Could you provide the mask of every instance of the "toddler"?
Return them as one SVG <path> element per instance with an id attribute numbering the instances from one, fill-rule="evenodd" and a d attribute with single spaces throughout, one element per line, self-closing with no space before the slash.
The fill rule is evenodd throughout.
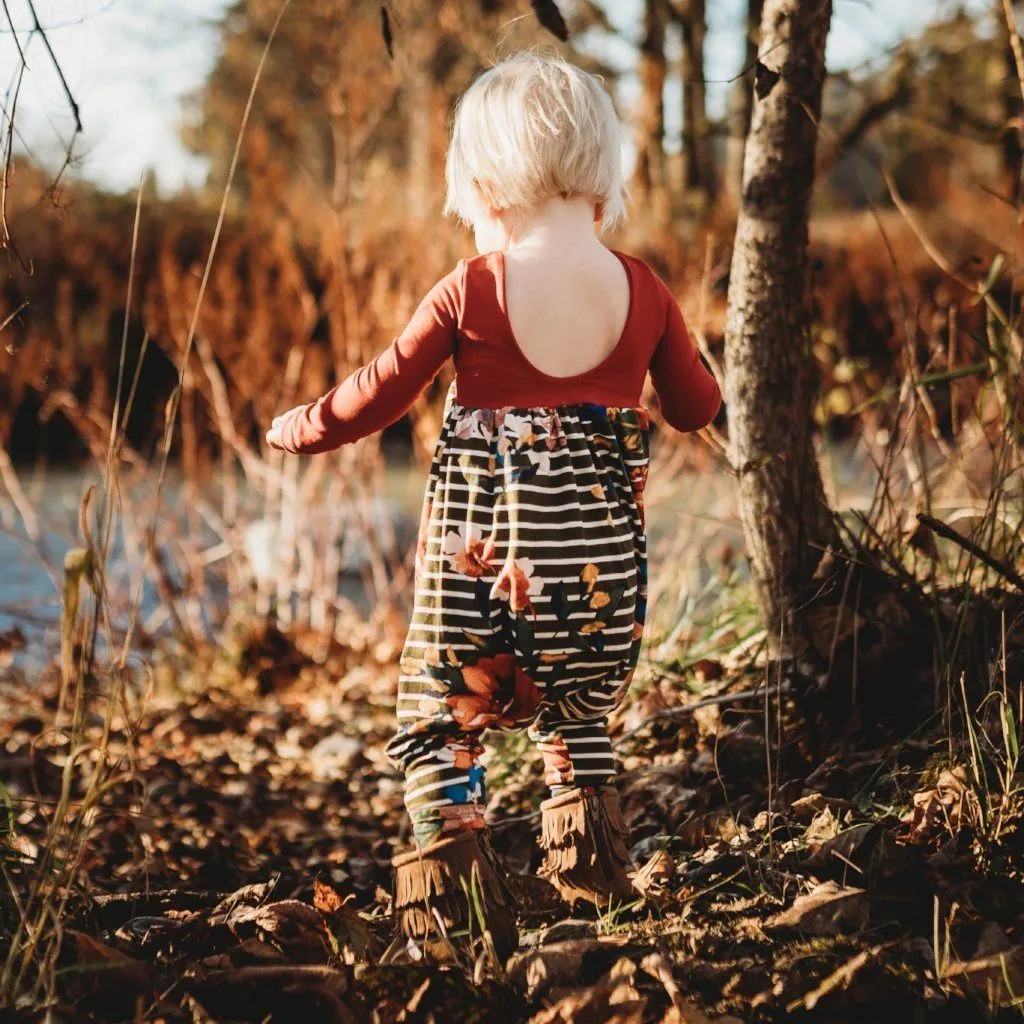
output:
<path id="1" fill-rule="evenodd" d="M 393 345 L 319 400 L 275 418 L 267 442 L 291 453 L 323 453 L 385 428 L 402 416 L 450 358 L 456 369 L 427 483 L 416 560 L 415 604 L 401 663 L 396 732 L 388 753 L 403 773 L 417 849 L 394 859 L 396 903 L 403 933 L 430 960 L 443 962 L 482 909 L 495 951 L 504 957 L 518 945 L 513 902 L 487 841 L 483 771 L 479 763 L 485 730 L 525 727 L 542 754 L 551 797 L 542 804 L 543 873 L 568 901 L 602 905 L 631 897 L 627 835 L 612 783 L 616 770 L 606 719 L 626 695 L 642 643 L 647 576 L 643 494 L 648 467 L 648 414 L 638 403 L 649 371 L 666 421 L 681 432 L 708 425 L 720 407 L 719 389 L 699 358 L 671 292 L 643 261 L 605 248 L 597 234 L 625 214 L 618 124 L 611 101 L 598 79 L 559 59 L 520 54 L 482 74 L 460 100 L 447 159 L 447 209 L 474 228 L 477 251 L 434 286 Z"/>

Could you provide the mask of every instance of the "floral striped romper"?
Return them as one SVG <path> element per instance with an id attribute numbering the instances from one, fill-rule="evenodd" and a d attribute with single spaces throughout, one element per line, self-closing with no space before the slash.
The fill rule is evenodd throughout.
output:
<path id="1" fill-rule="evenodd" d="M 450 357 L 457 367 L 428 477 L 416 559 L 415 605 L 401 663 L 397 710 L 398 728 L 388 753 L 406 775 L 406 802 L 418 842 L 424 844 L 451 832 L 484 827 L 483 734 L 490 729 L 525 728 L 543 755 L 546 782 L 553 790 L 605 784 L 616 773 L 606 718 L 626 695 L 641 648 L 647 587 L 643 494 L 648 468 L 648 414 L 638 403 L 649 370 L 666 421 L 682 431 L 708 424 L 720 406 L 718 388 L 698 357 L 674 298 L 661 280 L 640 260 L 617 253 L 629 277 L 630 307 L 620 341 L 604 361 L 583 375 L 553 378 L 531 364 L 515 342 L 504 305 L 504 256 L 498 251 L 462 263 L 425 298 L 410 324 L 390 348 L 319 401 L 298 411 L 284 433 L 289 451 L 322 452 L 382 428 L 402 415 Z"/>

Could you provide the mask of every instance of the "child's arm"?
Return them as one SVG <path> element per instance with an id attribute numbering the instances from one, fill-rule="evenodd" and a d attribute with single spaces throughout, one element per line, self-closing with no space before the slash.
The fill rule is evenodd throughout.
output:
<path id="1" fill-rule="evenodd" d="M 697 430 L 706 426 L 714 420 L 721 406 L 721 393 L 715 378 L 704 365 L 690 337 L 682 314 L 674 297 L 665 284 L 659 280 L 658 284 L 666 311 L 666 329 L 653 355 L 649 368 L 664 419 L 677 430 L 684 432 Z"/>
<path id="2" fill-rule="evenodd" d="M 297 407 L 275 418 L 265 438 L 271 447 L 297 454 L 313 454 L 327 452 L 383 429 L 404 415 L 454 351 L 455 337 L 461 311 L 462 279 L 465 268 L 461 265 L 434 287 L 422 302 L 409 323 L 388 349 L 344 380 L 316 402 Z"/>

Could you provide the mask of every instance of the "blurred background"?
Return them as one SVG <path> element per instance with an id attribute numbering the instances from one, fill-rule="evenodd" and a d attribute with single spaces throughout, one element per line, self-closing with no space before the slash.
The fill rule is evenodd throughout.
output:
<path id="1" fill-rule="evenodd" d="M 276 411 L 314 397 L 386 345 L 432 283 L 472 249 L 468 231 L 441 218 L 444 149 L 453 102 L 481 68 L 523 47 L 556 48 L 606 79 L 619 107 L 633 199 L 631 220 L 612 242 L 644 257 L 672 283 L 710 362 L 719 359 L 743 146 L 755 87 L 760 0 L 564 0 L 569 42 L 559 42 L 525 1 L 489 0 L 432 3 L 325 0 L 290 4 L 267 53 L 230 192 L 224 191 L 248 96 L 280 5 L 266 0 L 156 4 L 127 0 L 7 0 L 0 39 L 9 156 L 4 187 L 5 254 L 0 287 L 0 505 L 1 609 L 32 610 L 41 629 L 56 614 L 50 570 L 73 539 L 83 485 L 103 474 L 117 405 L 120 499 L 115 562 L 148 613 L 143 632 L 213 635 L 243 594 L 261 613 L 331 632 L 340 607 L 388 614 L 408 580 L 408 544 L 448 379 L 441 379 L 386 436 L 309 464 L 263 451 L 262 433 Z M 984 311 L 955 275 L 981 281 L 1017 244 L 1021 97 L 1000 0 L 839 0 L 831 30 L 812 229 L 813 358 L 819 383 L 815 406 L 834 504 L 865 502 L 900 411 L 893 401 L 910 371 L 924 381 L 923 460 L 948 461 L 950 449 L 985 450 L 998 398 L 985 388 Z M 665 472 L 654 475 L 652 533 L 690 541 L 688 593 L 729 572 L 740 539 L 719 434 L 699 440 L 661 439 Z M 224 195 L 226 217 L 198 318 L 192 318 Z M 972 501 L 967 457 L 945 483 L 959 508 Z M 195 336 L 178 395 L 181 428 L 168 429 L 167 412 L 191 332 Z M 1009 297 L 1015 277 L 1000 264 L 992 288 Z"/>

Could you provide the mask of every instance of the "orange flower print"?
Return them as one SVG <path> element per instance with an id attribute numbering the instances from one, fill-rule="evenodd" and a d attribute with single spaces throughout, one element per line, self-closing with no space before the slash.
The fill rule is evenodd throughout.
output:
<path id="1" fill-rule="evenodd" d="M 516 614 L 526 611 L 531 612 L 536 619 L 536 613 L 531 599 L 542 593 L 543 583 L 541 578 L 534 575 L 534 566 L 529 558 L 507 560 L 492 589 L 492 595 L 509 602 L 511 611 Z"/>
<path id="2" fill-rule="evenodd" d="M 446 699 L 453 717 L 460 727 L 466 730 L 481 730 L 492 727 L 497 719 L 497 715 L 492 709 L 491 703 L 474 695 L 451 694 Z"/>
<path id="3" fill-rule="evenodd" d="M 449 557 L 449 564 L 456 573 L 472 578 L 478 578 L 493 571 L 491 561 L 494 555 L 495 543 L 492 535 L 484 540 L 480 529 L 472 524 L 466 524 L 457 531 L 449 531 L 444 538 L 443 553 Z"/>
<path id="4" fill-rule="evenodd" d="M 533 417 L 513 413 L 505 415 L 504 424 L 504 429 L 515 437 L 517 447 L 532 444 L 535 439 Z"/>
<path id="5" fill-rule="evenodd" d="M 512 699 L 503 712 L 501 724 L 506 727 L 514 727 L 532 719 L 536 713 L 541 703 L 541 694 L 536 684 L 528 674 L 517 666 L 515 670 L 515 679 Z"/>
<path id="6" fill-rule="evenodd" d="M 540 705 L 541 695 L 535 683 L 528 674 L 517 665 L 511 654 L 499 654 L 490 658 L 482 658 L 474 665 L 464 666 L 462 671 L 464 684 L 471 692 L 467 694 L 448 694 L 446 701 L 456 722 L 464 729 L 475 730 L 496 727 L 510 727 L 531 719 Z"/>
<path id="7" fill-rule="evenodd" d="M 627 695 L 635 673 L 635 669 L 630 669 L 626 676 L 613 695 L 613 702 L 616 707 L 620 706 L 625 699 Z"/>
<path id="8" fill-rule="evenodd" d="M 449 764 L 456 769 L 467 771 L 476 763 L 479 750 L 461 745 L 449 745 L 438 750 L 435 755 L 438 762 Z"/>
<path id="9" fill-rule="evenodd" d="M 554 740 L 539 743 L 538 748 L 542 755 L 544 766 L 544 781 L 547 786 L 571 785 L 574 779 L 573 768 L 566 744 L 562 738 L 556 736 Z"/>
<path id="10" fill-rule="evenodd" d="M 641 526 L 645 526 L 644 492 L 648 474 L 648 466 L 637 466 L 630 469 L 630 482 L 639 516 L 641 522 Z"/>

